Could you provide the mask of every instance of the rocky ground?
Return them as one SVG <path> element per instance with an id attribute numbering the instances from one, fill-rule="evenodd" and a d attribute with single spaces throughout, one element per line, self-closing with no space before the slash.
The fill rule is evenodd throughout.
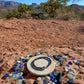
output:
<path id="1" fill-rule="evenodd" d="M 42 51 L 46 54 L 63 54 L 68 56 L 70 58 L 68 59 L 69 61 L 71 57 L 76 57 L 77 60 L 83 63 L 84 61 L 84 22 L 82 21 L 64 21 L 48 20 L 44 20 L 20 19 L 13 18 L 9 20 L 0 20 L 0 81 L 2 81 L 2 79 L 1 79 L 6 72 L 10 70 L 10 69 L 13 65 L 18 57 L 25 56 L 28 54 L 35 54 L 33 53 Z M 84 67 L 82 67 L 74 66 L 74 67 L 78 73 L 79 73 L 77 77 L 76 76 L 75 84 L 83 84 L 84 80 Z M 13 82 L 11 82 L 7 84 L 16 84 Z M 30 80 L 28 84 L 32 84 Z"/>

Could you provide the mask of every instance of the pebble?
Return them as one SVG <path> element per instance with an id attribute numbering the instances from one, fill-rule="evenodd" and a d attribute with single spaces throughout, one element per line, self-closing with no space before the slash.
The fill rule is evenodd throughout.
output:
<path id="1" fill-rule="evenodd" d="M 71 59 L 75 60 L 75 57 L 74 57 Z"/>
<path id="2" fill-rule="evenodd" d="M 9 73 L 8 73 L 4 75 L 4 79 L 5 78 L 9 77 Z"/>
<path id="3" fill-rule="evenodd" d="M 69 84 L 74 84 L 74 79 L 72 78 L 66 83 Z"/>
<path id="4" fill-rule="evenodd" d="M 60 66 L 64 65 L 62 64 L 64 63 L 60 63 Z"/>
<path id="5" fill-rule="evenodd" d="M 53 61 L 55 62 L 55 66 L 59 66 L 61 64 L 57 61 Z"/>
<path id="6" fill-rule="evenodd" d="M 19 68 L 21 69 L 24 65 L 25 64 L 20 64 Z"/>
<path id="7" fill-rule="evenodd" d="M 76 62 L 76 65 L 81 65 L 81 62 Z"/>
<path id="8" fill-rule="evenodd" d="M 50 77 L 48 76 L 46 76 L 47 81 L 50 81 Z"/>
<path id="9" fill-rule="evenodd" d="M 68 64 L 72 65 L 72 62 L 70 61 L 69 60 Z"/>
<path id="10" fill-rule="evenodd" d="M 72 72 L 68 72 L 67 76 L 70 80 L 71 78 L 75 79 L 74 73 Z"/>
<path id="11" fill-rule="evenodd" d="M 64 62 L 64 59 L 60 58 L 62 59 L 59 59 L 59 62 Z"/>
<path id="12" fill-rule="evenodd" d="M 37 80 L 40 81 L 42 80 L 41 77 L 38 77 Z"/>
<path id="13" fill-rule="evenodd" d="M 22 62 L 25 62 L 27 60 L 24 58 L 22 58 Z"/>
<path id="14" fill-rule="evenodd" d="M 35 82 L 32 84 L 38 84 L 37 81 L 33 81 Z"/>
<path id="15" fill-rule="evenodd" d="M 69 66 L 73 64 L 70 60 L 67 65 L 65 67 L 65 72 L 64 70 L 61 74 L 61 72 L 57 73 L 54 71 L 49 75 L 51 76 L 39 77 L 38 77 L 36 82 L 35 80 L 33 84 L 61 84 L 62 81 L 63 83 L 63 79 L 61 77 L 67 74 L 67 76 L 70 80 L 66 83 L 69 84 L 73 84 L 73 82 L 75 78 L 75 77 L 78 73 L 72 68 L 74 67 Z M 27 57 L 26 58 L 22 57 L 20 58 L 22 59 L 19 58 L 16 63 L 14 67 L 13 65 L 13 69 L 15 72 L 8 74 L 10 73 L 5 74 L 4 77 L 5 78 L 7 79 L 3 81 L 11 81 L 16 80 L 16 84 L 25 84 L 26 83 L 23 79 L 22 81 L 23 77 L 22 75 L 24 74 L 20 71 L 23 71 L 21 69 L 23 68 L 24 64 L 23 63 L 27 62 L 30 58 L 31 57 L 33 56 L 31 55 L 27 55 Z M 55 60 L 54 61 L 57 67 L 58 66 L 60 66 L 58 65 L 62 66 L 64 61 L 67 60 L 67 56 L 63 55 L 53 55 L 53 57 Z M 72 59 L 75 64 L 83 66 L 83 64 L 79 62 L 77 62 L 77 59 L 76 61 L 74 56 Z M 40 55 L 43 55 L 43 52 L 40 52 Z M 35 56 L 37 56 L 38 55 L 36 51 Z M 23 82 L 20 82 L 21 81 Z"/>
<path id="16" fill-rule="evenodd" d="M 25 80 L 22 80 L 22 84 L 26 84 Z"/>
<path id="17" fill-rule="evenodd" d="M 63 76 L 67 73 L 63 71 L 62 73 L 62 77 Z"/>
<path id="18" fill-rule="evenodd" d="M 78 60 L 73 60 L 74 63 L 78 62 L 76 61 Z"/>
<path id="19" fill-rule="evenodd" d="M 58 84 L 59 84 L 62 76 L 62 74 L 63 73 L 59 72 L 56 77 L 57 81 Z"/>
<path id="20" fill-rule="evenodd" d="M 13 76 L 12 72 L 11 74 L 10 72 L 9 76 Z"/>
<path id="21" fill-rule="evenodd" d="M 43 52 L 40 52 L 41 55 L 43 55 Z"/>
<path id="22" fill-rule="evenodd" d="M 16 62 L 16 66 L 20 65 L 18 64 L 20 63 Z"/>

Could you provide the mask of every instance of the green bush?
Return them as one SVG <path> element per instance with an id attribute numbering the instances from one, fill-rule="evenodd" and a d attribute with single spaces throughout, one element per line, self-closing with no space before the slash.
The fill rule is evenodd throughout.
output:
<path id="1" fill-rule="evenodd" d="M 84 20 L 84 13 L 83 11 L 80 15 L 80 19 L 83 20 Z"/>
<path id="2" fill-rule="evenodd" d="M 31 16 L 35 19 L 47 19 L 47 17 L 45 17 L 43 13 L 32 13 Z"/>
<path id="3" fill-rule="evenodd" d="M 26 18 L 32 15 L 30 14 L 34 12 L 34 10 L 33 6 L 29 6 L 25 4 L 21 4 L 21 6 L 20 6 L 16 9 L 11 10 L 13 11 L 8 11 L 7 15 L 6 16 L 7 20 L 8 19 L 12 17 L 19 18 Z"/>
<path id="4" fill-rule="evenodd" d="M 63 8 L 67 6 L 66 5 L 67 1 L 70 1 L 68 0 L 48 0 L 47 3 L 42 3 L 40 4 L 40 8 L 44 9 L 47 14 L 48 12 L 49 17 L 51 17 L 52 18 L 57 16 L 57 10 L 60 9 L 65 9 Z"/>
<path id="5" fill-rule="evenodd" d="M 41 3 L 38 7 L 34 9 L 34 7 L 30 5 L 30 6 L 25 4 L 21 4 L 17 9 L 14 9 L 10 11 L 9 10 L 6 16 L 7 19 L 12 17 L 19 18 L 24 18 L 33 17 L 35 19 L 53 19 L 68 20 L 84 20 L 84 12 L 80 13 L 74 9 L 66 5 L 66 2 L 70 0 L 48 0 L 48 2 L 46 3 Z"/>
<path id="6" fill-rule="evenodd" d="M 70 20 L 70 16 L 68 15 L 62 15 L 62 17 L 61 15 L 59 19 L 63 20 L 67 20 L 65 21 Z"/>
<path id="7" fill-rule="evenodd" d="M 6 16 L 7 19 L 12 18 L 10 17 L 20 18 L 21 16 L 19 12 L 18 13 L 17 9 L 15 9 L 13 10 L 8 12 Z"/>

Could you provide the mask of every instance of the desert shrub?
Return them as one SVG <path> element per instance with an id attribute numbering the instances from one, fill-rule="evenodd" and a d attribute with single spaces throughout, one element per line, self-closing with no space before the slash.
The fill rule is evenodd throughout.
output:
<path id="1" fill-rule="evenodd" d="M 0 15 L 0 19 L 4 19 L 6 15 L 5 13 L 1 13 Z"/>
<path id="2" fill-rule="evenodd" d="M 83 11 L 80 15 L 80 19 L 83 20 L 84 20 L 84 13 Z"/>
<path id="3" fill-rule="evenodd" d="M 63 15 L 57 18 L 61 20 L 66 20 L 66 21 L 70 19 L 69 15 Z"/>
<path id="4" fill-rule="evenodd" d="M 67 6 L 67 2 L 71 0 L 48 0 L 48 2 L 46 3 L 41 3 L 39 7 L 45 10 L 45 11 L 48 15 L 49 18 L 54 19 L 68 20 L 79 20 L 80 19 L 80 15 L 79 12 L 78 12 L 74 9 L 69 6 Z M 82 14 L 81 16 L 83 16 Z"/>
<path id="5" fill-rule="evenodd" d="M 35 19 L 47 19 L 47 17 L 43 15 L 45 14 L 41 13 L 32 13 L 31 16 Z"/>
<path id="6" fill-rule="evenodd" d="M 57 10 L 59 9 L 63 9 L 66 5 L 67 1 L 70 1 L 68 0 L 48 0 L 48 2 L 46 3 L 42 3 L 40 4 L 40 8 L 44 9 L 47 14 L 48 12 L 49 17 L 51 17 L 52 18 L 57 16 Z"/>
<path id="7" fill-rule="evenodd" d="M 16 17 L 17 18 L 23 18 L 32 17 L 36 19 L 53 19 L 68 20 L 80 20 L 78 19 L 84 20 L 84 12 L 80 14 L 79 12 L 68 6 L 67 5 L 67 1 L 70 1 L 68 0 L 48 0 L 47 3 L 41 3 L 38 7 L 34 9 L 34 7 L 30 5 L 30 6 L 25 4 L 21 4 L 17 9 L 13 9 L 12 11 L 8 11 L 7 16 L 6 14 L 6 18 Z M 46 17 L 45 15 L 46 13 Z"/>
<path id="8" fill-rule="evenodd" d="M 13 9 L 12 11 L 8 11 L 7 15 L 6 16 L 7 19 L 12 17 L 21 18 L 26 18 L 32 15 L 30 14 L 34 12 L 34 10 L 33 6 L 29 6 L 25 4 L 21 4 L 17 9 Z"/>
<path id="9" fill-rule="evenodd" d="M 63 9 L 61 9 L 57 10 L 57 17 L 56 15 L 55 19 L 66 20 L 79 20 L 80 19 L 79 14 L 79 12 L 75 10 L 72 8 L 71 9 L 68 5 L 68 7 L 66 7 Z"/>
<path id="10" fill-rule="evenodd" d="M 13 10 L 8 12 L 6 16 L 7 19 L 12 18 L 10 17 L 20 18 L 21 16 L 19 12 L 18 13 L 17 9 L 15 9 Z"/>

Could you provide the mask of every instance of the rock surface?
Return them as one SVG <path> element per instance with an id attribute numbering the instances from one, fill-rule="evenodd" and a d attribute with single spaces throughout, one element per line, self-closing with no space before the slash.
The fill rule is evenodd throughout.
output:
<path id="1" fill-rule="evenodd" d="M 23 19 L 19 19 L 13 18 L 9 20 L 0 20 L 0 54 L 0 84 L 4 84 L 2 82 L 2 78 L 4 74 L 10 70 L 10 69 L 14 64 L 16 60 L 19 57 L 23 56 L 23 57 L 28 55 L 29 54 L 34 54 L 35 52 L 39 52 L 41 51 L 45 53 L 43 54 L 50 54 L 48 55 L 58 54 L 56 55 L 62 54 L 66 55 L 70 58 L 75 57 L 77 61 L 84 62 L 84 28 L 84 22 L 78 21 L 65 21 L 47 20 L 41 20 Z M 84 67 L 80 67 L 73 65 L 73 66 L 76 70 L 79 73 L 77 77 L 76 76 L 75 84 L 83 84 L 84 78 Z M 32 84 L 32 81 L 34 81 L 34 79 L 30 79 L 29 81 L 28 79 L 29 84 Z M 8 84 L 15 84 L 15 82 L 8 82 L 10 83 L 5 83 Z M 71 59 L 68 59 L 67 64 L 68 62 Z M 58 68 L 59 70 L 61 69 L 59 68 Z"/>

